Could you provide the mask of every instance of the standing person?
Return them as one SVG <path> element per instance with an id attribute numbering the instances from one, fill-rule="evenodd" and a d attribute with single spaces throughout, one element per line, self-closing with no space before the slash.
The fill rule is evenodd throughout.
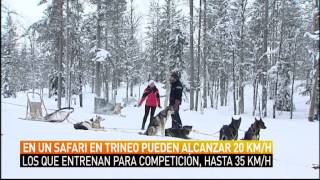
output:
<path id="1" fill-rule="evenodd" d="M 169 80 L 170 80 L 171 85 L 169 105 L 174 107 L 175 112 L 172 115 L 172 128 L 174 128 L 178 129 L 182 128 L 182 124 L 181 119 L 179 113 L 179 108 L 181 104 L 182 100 L 182 95 L 183 87 L 181 82 L 180 81 L 180 77 L 178 72 L 173 72 L 171 75 Z"/>
<path id="2" fill-rule="evenodd" d="M 150 121 L 151 123 L 152 119 L 154 116 L 156 108 L 157 107 L 161 108 L 160 103 L 160 99 L 159 92 L 156 86 L 155 85 L 154 81 L 150 80 L 152 81 L 149 81 L 149 85 L 147 87 L 144 91 L 143 95 L 140 101 L 139 102 L 139 108 L 145 99 L 146 100 L 145 107 L 145 113 L 143 118 L 142 127 L 141 129 L 144 130 L 145 126 L 146 120 L 149 114 L 150 109 L 151 111 L 150 117 Z"/>

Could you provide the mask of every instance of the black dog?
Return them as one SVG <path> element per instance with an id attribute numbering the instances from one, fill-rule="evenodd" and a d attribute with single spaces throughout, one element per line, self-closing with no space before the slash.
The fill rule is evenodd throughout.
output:
<path id="1" fill-rule="evenodd" d="M 224 125 L 220 130 L 220 135 L 219 140 L 237 140 L 238 138 L 238 132 L 241 122 L 241 118 L 240 118 L 237 120 L 233 119 L 233 116 L 232 118 L 232 122 L 228 125 Z"/>
<path id="2" fill-rule="evenodd" d="M 243 140 L 259 140 L 260 136 L 260 129 L 266 129 L 266 127 L 264 123 L 261 118 L 260 116 L 260 120 L 257 120 L 255 117 L 255 122 L 252 124 L 251 125 L 249 129 L 245 132 L 245 136 L 244 136 Z"/>
<path id="3" fill-rule="evenodd" d="M 184 126 L 181 128 L 170 128 L 165 130 L 165 136 L 175 137 L 185 139 L 190 139 L 190 137 L 188 137 L 188 136 L 192 130 L 192 126 Z"/>

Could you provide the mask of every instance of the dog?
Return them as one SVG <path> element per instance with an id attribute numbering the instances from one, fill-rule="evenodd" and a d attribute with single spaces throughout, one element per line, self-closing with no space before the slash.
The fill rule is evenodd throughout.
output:
<path id="1" fill-rule="evenodd" d="M 161 135 L 164 136 L 165 136 L 165 125 L 167 120 L 169 116 L 171 116 L 174 112 L 173 106 L 167 106 L 164 110 L 160 111 L 155 117 L 153 117 L 151 122 L 150 122 L 148 127 L 145 133 L 145 135 L 152 136 L 157 135 L 159 131 L 161 131 Z"/>
<path id="2" fill-rule="evenodd" d="M 183 126 L 183 127 L 178 129 L 174 128 L 165 129 L 165 136 L 175 137 L 185 139 L 190 139 L 190 137 L 188 137 L 188 136 L 192 130 L 192 126 Z"/>
<path id="3" fill-rule="evenodd" d="M 105 120 L 100 116 L 96 115 L 96 117 L 94 121 L 93 118 L 91 119 L 90 120 L 92 128 L 100 129 L 104 127 L 101 126 L 101 122 Z"/>
<path id="4" fill-rule="evenodd" d="M 74 128 L 77 129 L 89 130 L 92 129 L 103 129 L 102 125 L 101 127 L 101 122 L 105 120 L 100 116 L 96 115 L 95 119 L 93 118 L 89 119 L 89 121 L 85 121 L 74 124 Z"/>
<path id="5" fill-rule="evenodd" d="M 255 121 L 245 133 L 243 140 L 259 140 L 260 136 L 260 129 L 265 129 L 267 128 L 264 123 L 262 119 L 261 120 L 261 116 L 260 119 L 255 118 Z"/>
<path id="6" fill-rule="evenodd" d="M 120 103 L 116 103 L 115 108 L 114 106 L 114 110 L 112 114 L 115 115 L 121 115 L 121 110 L 123 109 L 123 105 L 122 107 Z"/>
<path id="7" fill-rule="evenodd" d="M 240 118 L 237 120 L 232 117 L 232 122 L 228 125 L 222 125 L 224 126 L 220 129 L 220 133 L 219 140 L 237 140 L 238 138 L 238 132 L 241 122 L 241 118 Z"/>

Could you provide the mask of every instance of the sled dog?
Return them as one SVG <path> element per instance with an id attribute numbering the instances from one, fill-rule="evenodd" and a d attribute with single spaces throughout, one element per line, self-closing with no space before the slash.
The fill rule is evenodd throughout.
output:
<path id="1" fill-rule="evenodd" d="M 101 125 L 101 123 L 104 119 L 100 116 L 96 115 L 96 117 L 94 121 L 93 118 L 91 119 L 90 120 L 92 128 L 103 128 Z"/>
<path id="2" fill-rule="evenodd" d="M 85 121 L 74 124 L 74 128 L 77 129 L 89 130 L 94 129 L 102 129 L 103 127 L 101 125 L 101 121 L 105 120 L 100 116 L 97 115 L 95 119 L 93 118 L 92 117 L 89 121 Z"/>
<path id="3" fill-rule="evenodd" d="M 169 136 L 174 137 L 185 139 L 190 139 L 190 137 L 188 137 L 188 136 L 192 130 L 192 126 L 184 126 L 181 128 L 177 129 L 173 128 L 165 129 L 165 136 Z"/>
<path id="4" fill-rule="evenodd" d="M 153 117 L 151 122 L 150 122 L 148 127 L 145 133 L 146 135 L 151 136 L 157 135 L 159 131 L 161 131 L 161 135 L 164 136 L 165 136 L 165 125 L 167 120 L 170 115 L 174 113 L 174 110 L 172 106 L 168 106 L 163 110 L 158 113 L 155 117 Z"/>
<path id="5" fill-rule="evenodd" d="M 267 128 L 264 123 L 262 119 L 261 120 L 261 116 L 259 120 L 255 117 L 255 121 L 249 128 L 245 133 L 243 140 L 259 140 L 260 136 L 260 129 L 265 129 Z"/>
<path id="6" fill-rule="evenodd" d="M 237 120 L 232 117 L 232 122 L 228 125 L 222 125 L 224 126 L 220 129 L 220 133 L 219 140 L 237 140 L 238 138 L 238 132 L 241 122 L 241 118 L 240 118 Z"/>

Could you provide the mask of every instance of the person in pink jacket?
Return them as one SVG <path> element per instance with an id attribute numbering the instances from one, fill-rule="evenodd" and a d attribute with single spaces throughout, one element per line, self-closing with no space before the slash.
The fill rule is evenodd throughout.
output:
<path id="1" fill-rule="evenodd" d="M 149 84 L 144 91 L 143 95 L 140 101 L 139 102 L 139 108 L 146 99 L 145 108 L 145 113 L 143 118 L 142 127 L 141 129 L 144 130 L 147 117 L 148 117 L 150 110 L 151 110 L 150 118 L 150 122 L 151 122 L 155 112 L 156 108 L 157 107 L 161 108 L 160 104 L 160 100 L 159 91 L 155 85 L 154 81 L 150 80 Z"/>

